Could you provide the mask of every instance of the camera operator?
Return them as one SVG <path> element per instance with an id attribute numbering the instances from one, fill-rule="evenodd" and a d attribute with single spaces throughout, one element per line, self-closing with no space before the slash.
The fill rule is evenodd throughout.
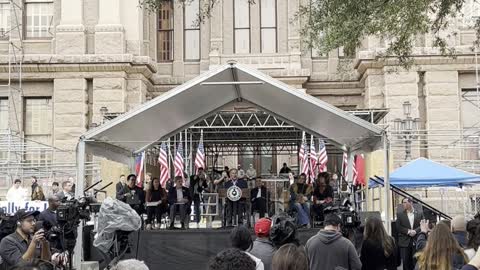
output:
<path id="1" fill-rule="evenodd" d="M 27 211 L 24 209 L 20 209 L 15 215 L 17 222 L 17 230 L 0 241 L 0 255 L 3 260 L 4 267 L 8 269 L 19 264 L 28 262 L 34 259 L 39 258 L 43 260 L 50 261 L 51 254 L 49 244 L 44 237 L 44 232 L 42 229 L 36 232 L 34 230 L 36 221 L 35 218 L 39 215 L 39 211 Z"/>
<path id="2" fill-rule="evenodd" d="M 310 269 L 322 270 L 335 269 L 343 269 L 360 270 L 362 266 L 361 262 L 353 244 L 347 239 L 342 236 L 341 231 L 342 221 L 340 217 L 335 214 L 331 213 L 325 216 L 324 229 L 308 240 L 305 246 L 310 265 Z"/>
<path id="3" fill-rule="evenodd" d="M 136 185 L 136 174 L 130 174 L 127 178 L 127 184 L 119 194 L 118 198 L 122 201 L 130 205 L 140 216 L 144 213 L 145 195 L 144 190 Z"/>

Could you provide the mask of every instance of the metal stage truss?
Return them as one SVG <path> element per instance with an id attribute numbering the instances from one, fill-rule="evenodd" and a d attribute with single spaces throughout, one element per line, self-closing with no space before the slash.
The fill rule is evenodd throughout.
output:
<path id="1" fill-rule="evenodd" d="M 182 134 L 182 140 L 185 144 L 183 149 L 196 149 L 202 132 L 204 136 L 204 147 L 207 155 L 221 154 L 225 155 L 244 154 L 292 154 L 297 153 L 302 137 L 302 130 L 266 112 L 258 110 L 249 110 L 240 112 L 222 111 L 209 116 L 185 130 L 170 138 L 169 143 L 171 151 L 175 151 L 180 134 Z M 377 124 L 389 112 L 386 110 L 365 110 L 363 111 L 347 111 L 371 123 Z M 342 150 L 331 144 L 324 138 L 315 138 L 315 144 L 318 145 L 318 139 L 324 139 L 329 155 L 339 155 L 343 154 Z M 157 145 L 149 151 L 157 152 L 160 145 Z M 113 119 L 112 115 L 107 115 L 106 119 Z M 310 142 L 310 137 L 308 137 L 308 143 Z"/>

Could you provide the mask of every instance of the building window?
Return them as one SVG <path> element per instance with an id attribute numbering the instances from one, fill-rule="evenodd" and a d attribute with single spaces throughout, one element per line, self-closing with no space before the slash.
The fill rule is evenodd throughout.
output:
<path id="1" fill-rule="evenodd" d="M 194 0 L 185 4 L 184 13 L 184 52 L 185 60 L 196 61 L 200 61 L 200 32 L 199 13 L 200 5 L 199 0 Z"/>
<path id="2" fill-rule="evenodd" d="M 261 19 L 261 53 L 277 53 L 277 15 L 276 0 L 261 0 L 260 3 L 261 15 L 260 13 Z"/>
<path id="3" fill-rule="evenodd" d="M 473 27 L 478 17 L 480 17 L 480 3 L 476 0 L 466 0 L 463 5 L 462 10 L 463 8 L 462 13 L 463 23 L 467 26 Z"/>
<path id="4" fill-rule="evenodd" d="M 478 126 L 478 115 L 480 115 L 480 108 L 478 105 L 478 99 L 477 92 L 475 88 L 471 89 L 462 89 L 461 96 L 461 107 L 462 125 L 463 143 L 468 146 L 464 150 L 464 160 L 478 160 L 480 157 L 480 137 L 478 136 L 480 129 Z"/>
<path id="5" fill-rule="evenodd" d="M 10 14 L 10 5 L 8 2 L 0 1 L 0 39 L 6 39 L 9 37 L 10 33 L 10 19 L 11 21 Z"/>
<path id="6" fill-rule="evenodd" d="M 312 58 L 315 59 L 327 58 L 328 55 L 323 53 L 318 49 L 314 48 L 312 48 L 311 51 Z"/>
<path id="7" fill-rule="evenodd" d="M 49 164 L 52 159 L 52 152 L 48 146 L 52 144 L 52 105 L 51 98 L 48 97 L 44 98 L 25 98 L 25 110 L 24 117 L 25 115 L 24 128 L 27 151 L 25 156 L 26 162 L 36 165 L 42 165 Z"/>
<path id="8" fill-rule="evenodd" d="M 35 0 L 29 0 L 25 2 L 25 20 L 26 38 L 31 39 L 47 39 L 53 37 L 53 1 Z"/>
<path id="9" fill-rule="evenodd" d="M 166 2 L 162 4 L 158 13 L 157 38 L 157 58 L 159 62 L 172 61 L 173 59 L 173 27 L 174 17 L 173 0 L 172 1 Z"/>
<path id="10" fill-rule="evenodd" d="M 246 54 L 250 53 L 250 5 L 248 0 L 234 0 L 234 43 L 235 53 Z"/>
<path id="11" fill-rule="evenodd" d="M 9 125 L 8 126 L 9 120 L 9 112 L 8 99 L 6 98 L 0 98 L 0 131 L 8 129 Z"/>

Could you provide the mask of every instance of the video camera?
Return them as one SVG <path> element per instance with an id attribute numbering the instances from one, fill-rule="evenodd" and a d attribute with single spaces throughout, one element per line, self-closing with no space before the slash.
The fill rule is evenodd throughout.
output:
<path id="1" fill-rule="evenodd" d="M 347 199 L 345 199 L 342 204 L 343 205 L 337 206 L 329 206 L 324 209 L 324 214 L 335 214 L 341 218 L 342 222 L 342 233 L 345 237 L 349 238 L 353 229 L 359 228 L 361 224 L 360 218 L 358 214 L 352 207 L 351 202 Z"/>

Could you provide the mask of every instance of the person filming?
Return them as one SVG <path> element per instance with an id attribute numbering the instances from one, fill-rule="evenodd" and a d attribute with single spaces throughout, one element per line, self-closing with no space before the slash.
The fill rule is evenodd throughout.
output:
<path id="1" fill-rule="evenodd" d="M 117 198 L 124 202 L 128 204 L 141 216 L 144 212 L 145 196 L 144 190 L 136 185 L 136 174 L 130 174 L 127 178 L 127 185 L 123 187 L 123 191 L 118 194 Z"/>
<path id="2" fill-rule="evenodd" d="M 36 217 L 39 215 L 39 211 L 27 211 L 24 209 L 16 211 L 15 218 L 17 221 L 17 227 L 15 232 L 3 238 L 0 244 L 0 256 L 3 260 L 4 269 L 9 269 L 13 267 L 27 263 L 35 259 L 41 259 L 46 261 L 50 261 L 51 255 L 49 243 L 45 238 L 43 228 L 35 232 Z"/>

